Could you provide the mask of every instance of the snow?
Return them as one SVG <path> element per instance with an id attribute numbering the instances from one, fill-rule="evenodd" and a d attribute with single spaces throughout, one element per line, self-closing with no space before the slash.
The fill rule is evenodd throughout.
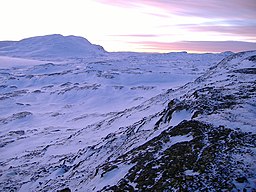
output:
<path id="1" fill-rule="evenodd" d="M 194 176 L 199 175 L 199 173 L 192 170 L 188 170 L 184 171 L 184 174 L 188 176 Z"/>
<path id="2" fill-rule="evenodd" d="M 221 62 L 209 73 L 207 73 L 199 78 L 203 84 L 198 85 L 201 87 L 195 87 L 198 86 L 194 84 L 192 90 L 213 86 L 223 92 L 221 94 L 232 95 L 237 98 L 233 101 L 238 104 L 233 108 L 229 108 L 225 109 L 220 112 L 216 112 L 212 114 L 198 118 L 197 119 L 210 123 L 216 126 L 222 125 L 234 129 L 238 129 L 245 132 L 249 132 L 256 133 L 255 125 L 256 127 L 255 121 L 251 120 L 256 118 L 255 98 L 253 88 L 253 82 L 255 82 L 255 74 L 236 72 L 240 69 L 244 70 L 248 68 L 256 69 L 256 65 L 255 62 L 247 60 L 252 56 L 255 56 L 255 51 L 249 51 L 240 53 L 234 58 L 231 56 L 225 59 Z M 251 88 L 252 95 L 250 91 L 246 91 Z"/>
<path id="3" fill-rule="evenodd" d="M 85 38 L 73 36 L 64 36 L 57 34 L 53 35 L 41 36 L 28 38 L 11 44 L 12 45 L 1 47 L 0 50 L 0 55 L 3 55 L 19 57 L 24 57 L 47 58 L 52 57 L 57 58 L 80 57 L 84 57 L 93 54 L 97 55 L 106 53 L 102 47 L 92 44 L 87 40 Z"/>
<path id="4" fill-rule="evenodd" d="M 202 120 L 206 121 L 210 122 L 214 125 L 217 126 L 221 125 L 227 127 L 235 129 L 238 129 L 244 132 L 251 132 L 255 134 L 256 132 L 256 128 L 255 130 L 256 125 L 256 121 L 252 121 L 252 119 L 255 119 L 256 115 L 255 110 L 255 106 L 251 106 L 248 104 L 246 104 L 245 107 L 237 108 L 232 110 L 228 109 L 224 111 L 223 110 L 223 114 L 213 114 L 208 117 L 207 120 L 204 118 L 206 117 L 199 118 Z M 251 111 L 250 109 L 251 107 Z"/>
<path id="5" fill-rule="evenodd" d="M 0 171 L 0 188 L 15 186 L 22 191 L 57 191 L 64 185 L 79 191 L 96 191 L 107 185 L 116 184 L 127 172 L 134 165 L 120 164 L 102 177 L 94 171 L 109 159 L 113 159 L 146 142 L 159 134 L 169 126 L 174 126 L 185 120 L 191 120 L 192 112 L 188 110 L 175 111 L 169 124 L 162 124 L 154 131 L 156 123 L 160 118 L 169 101 L 178 95 L 182 95 L 181 87 L 197 78 L 206 72 L 211 66 L 224 58 L 226 54 L 193 54 L 181 53 L 159 54 L 125 53 L 107 53 L 99 47 L 92 44 L 83 38 L 71 36 L 65 37 L 57 35 L 27 39 L 9 46 L 0 48 L 0 89 L 0 163 L 2 167 Z M 190 134 L 171 137 L 169 143 L 163 148 L 167 148 L 177 143 L 189 141 L 193 139 Z M 31 112 L 29 116 L 18 118 L 14 115 L 23 112 Z M 69 170 L 64 170 L 64 160 L 66 166 L 73 167 Z M 251 116 L 247 119 L 253 118 L 253 109 L 249 108 Z M 16 131 L 24 131 L 24 134 L 12 134 Z M 14 174 L 11 183 L 9 183 L 10 174 Z M 197 174 L 187 170 L 186 174 Z M 40 172 L 41 168 L 45 168 L 45 172 Z"/>
<path id="6" fill-rule="evenodd" d="M 49 171 L 40 180 L 43 184 L 51 178 L 53 182 L 59 178 L 53 176 L 59 169 L 52 171 L 48 167 L 59 166 L 59 159 L 70 155 L 75 156 L 84 150 L 88 150 L 89 146 L 97 145 L 100 150 L 106 143 L 101 141 L 111 133 L 118 133 L 126 130 L 130 127 L 138 125 L 137 131 L 150 131 L 157 119 L 152 120 L 148 119 L 142 128 L 138 122 L 145 117 L 157 113 L 163 109 L 165 100 L 156 105 L 150 101 L 146 101 L 168 89 L 177 87 L 196 78 L 198 74 L 190 73 L 190 70 L 178 69 L 183 66 L 188 65 L 189 61 L 184 58 L 183 63 L 179 63 L 179 67 L 172 66 L 177 58 L 148 55 L 144 56 L 139 55 L 133 56 L 137 61 L 132 63 L 128 55 L 116 58 L 116 54 L 111 54 L 106 58 L 84 59 L 75 59 L 71 60 L 34 62 L 30 59 L 19 59 L 19 70 L 13 70 L 14 65 L 13 58 L 4 58 L 11 64 L 0 72 L 6 76 L 0 76 L 1 84 L 8 87 L 1 88 L 1 94 L 7 94 L 22 90 L 23 92 L 16 94 L 1 101 L 0 110 L 1 118 L 6 118 L 23 111 L 32 112 L 31 116 L 20 119 L 16 119 L 6 124 L 1 124 L 1 136 L 6 145 L 0 149 L 1 155 L 1 162 L 10 166 L 23 165 L 26 161 L 39 163 L 38 167 L 44 166 Z M 88 159 L 83 166 L 91 171 L 105 159 L 108 149 L 104 149 L 98 157 L 91 158 L 92 151 L 73 162 L 75 164 L 88 157 Z M 35 182 L 29 182 L 21 189 L 25 191 L 33 190 L 40 185 Z M 25 134 L 21 136 L 9 137 L 9 131 L 25 130 Z M 34 174 L 33 168 L 28 164 L 19 169 L 29 173 L 28 177 Z M 146 142 L 145 138 L 141 138 L 126 150 Z M 117 144 L 122 145 L 126 136 L 119 137 Z M 77 186 L 76 180 L 69 179 L 70 186 Z M 119 168 L 114 174 L 125 174 Z M 94 181 L 88 180 L 88 186 L 93 185 Z M 68 171 L 63 177 L 69 177 Z M 104 65 L 97 60 L 104 60 Z M 4 171 L 9 170 L 6 165 Z M 117 177 L 110 180 L 116 181 Z M 23 180 L 19 176 L 14 177 Z M 110 184 L 108 179 L 105 183 Z M 162 66 L 160 71 L 158 65 Z M 110 78 L 105 75 L 114 76 Z"/>
<path id="7" fill-rule="evenodd" d="M 44 61 L 43 61 L 31 59 L 18 58 L 5 56 L 0 56 L 0 69 L 7 69 L 15 67 L 17 68 L 18 67 L 20 68 L 25 66 L 23 65 L 30 66 L 43 64 L 46 62 Z"/>
<path id="8" fill-rule="evenodd" d="M 58 60 L 54 58 L 40 60 L 5 57 L 5 63 L 10 63 L 1 70 L 0 82 L 2 86 L 0 92 L 2 98 L 0 108 L 0 119 L 5 119 L 6 123 L 1 123 L 0 133 L 4 147 L 0 148 L 1 162 L 8 165 L 22 165 L 27 161 L 39 163 L 38 167 L 46 167 L 45 179 L 41 178 L 43 183 L 47 181 L 48 176 L 52 174 L 49 167 L 54 166 L 60 166 L 58 162 L 62 157 L 76 156 L 82 151 L 88 151 L 85 155 L 75 160 L 72 165 L 79 163 L 84 158 L 89 158 L 83 165 L 84 169 L 89 169 L 88 174 L 107 158 L 107 154 L 111 155 L 114 151 L 105 147 L 108 140 L 103 140 L 110 134 L 115 134 L 117 155 L 144 143 L 149 139 L 161 133 L 161 129 L 165 129 L 167 125 L 161 125 L 158 131 L 153 130 L 155 124 L 159 119 L 158 115 L 166 106 L 169 97 L 159 95 L 171 88 L 175 89 L 196 78 L 207 68 L 204 55 L 200 62 L 195 54 L 191 60 L 177 54 L 177 56 L 152 54 L 123 54 L 111 53 L 107 56 L 100 56 L 93 58 L 78 58 Z M 181 111 L 174 114 L 172 122 L 174 124 L 190 117 L 189 112 Z M 29 112 L 33 115 L 18 119 L 13 118 L 11 122 L 7 120 L 14 115 L 21 112 Z M 29 173 L 34 174 L 33 167 L 28 164 L 20 169 Z M 39 185 L 28 181 L 26 188 L 33 191 Z M 24 135 L 9 136 L 10 131 L 24 130 Z M 93 152 L 89 148 L 94 145 L 102 154 L 94 157 Z M 127 138 L 127 130 L 133 130 L 135 134 L 132 138 Z M 191 70 L 204 62 L 204 66 L 195 72 Z M 70 179 L 69 183 L 72 187 L 78 185 L 75 180 Z M 215 60 L 219 60 L 222 56 L 216 55 Z M 70 177 L 68 171 L 63 177 Z M 94 182 L 88 179 L 88 186 Z M 179 58 L 179 65 L 175 62 Z M 130 139 L 133 144 L 128 144 Z M 7 165 L 4 170 L 9 170 Z M 16 179 L 22 179 L 18 175 Z M 141 134 L 141 137 L 135 136 Z M 4 63 L 0 63 L 2 67 Z M 189 66 L 188 70 L 185 66 Z M 58 180 L 57 176 L 54 180 Z"/>
<path id="9" fill-rule="evenodd" d="M 181 122 L 185 120 L 190 120 L 192 116 L 192 115 L 191 111 L 187 110 L 181 110 L 179 111 L 175 111 L 172 115 L 172 117 L 170 123 L 171 126 L 175 126 L 179 124 Z"/>
<path id="10" fill-rule="evenodd" d="M 135 165 L 131 164 L 127 165 L 128 164 L 122 164 L 117 166 L 119 167 L 110 171 L 103 175 L 103 177 L 99 178 L 98 177 L 96 182 L 95 180 L 95 184 L 98 184 L 94 187 L 97 187 L 93 190 L 97 191 L 101 189 L 105 186 L 111 186 L 117 184 L 117 182 L 127 174 L 129 169 L 130 169 Z"/>
<path id="11" fill-rule="evenodd" d="M 172 137 L 170 137 L 170 142 L 166 143 L 162 146 L 162 150 L 160 151 L 164 151 L 174 145 L 178 143 L 184 142 L 188 142 L 192 140 L 193 140 L 193 136 L 189 134 L 185 134 L 187 135 L 180 135 Z"/>

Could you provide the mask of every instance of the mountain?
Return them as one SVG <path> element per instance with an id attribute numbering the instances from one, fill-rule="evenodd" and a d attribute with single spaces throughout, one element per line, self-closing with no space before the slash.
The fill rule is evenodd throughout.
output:
<path id="1" fill-rule="evenodd" d="M 80 57 L 84 57 L 90 55 L 98 55 L 106 53 L 104 49 L 101 46 L 92 44 L 89 41 L 82 37 L 72 36 L 64 36 L 57 34 L 52 35 L 41 36 L 24 39 L 20 41 L 8 41 L 0 42 L 0 55 L 8 56 L 21 57 L 47 58 L 57 57 L 59 58 Z"/>
<path id="2" fill-rule="evenodd" d="M 79 57 L 65 58 L 51 61 L 48 57 L 40 61 L 18 58 L 4 57 L 0 62 L 0 190 L 9 191 L 130 191 L 254 191 L 256 174 L 255 150 L 256 144 L 255 104 L 256 96 L 255 84 L 256 50 L 242 53 L 199 54 L 179 53 L 157 54 L 129 53 L 110 53 L 88 58 Z"/>
<path id="3" fill-rule="evenodd" d="M 0 41 L 0 48 L 10 46 L 15 44 L 17 42 L 13 41 Z"/>

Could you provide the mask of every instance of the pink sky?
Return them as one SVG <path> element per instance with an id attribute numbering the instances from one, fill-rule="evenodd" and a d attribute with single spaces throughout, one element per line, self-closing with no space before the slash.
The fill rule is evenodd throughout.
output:
<path id="1" fill-rule="evenodd" d="M 190 52 L 220 52 L 229 50 L 235 52 L 247 50 L 256 49 L 256 0 L 199 0 L 128 0 L 78 0 L 74 1 L 70 0 L 9 0 L 7 1 L 0 1 L 0 23 L 1 27 L 0 36 L 0 40 L 17 40 L 28 37 L 51 34 L 75 35 L 82 36 L 86 38 L 93 43 L 102 45 L 108 51 L 130 51 L 163 52 L 178 51 L 182 50 Z"/>

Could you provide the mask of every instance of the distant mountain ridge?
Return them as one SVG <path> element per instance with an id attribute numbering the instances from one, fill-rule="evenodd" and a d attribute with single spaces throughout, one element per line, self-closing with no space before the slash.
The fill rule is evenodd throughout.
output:
<path id="1" fill-rule="evenodd" d="M 82 57 L 90 55 L 97 55 L 102 54 L 106 52 L 102 46 L 92 44 L 86 39 L 82 37 L 74 36 L 65 36 L 58 34 L 54 34 L 52 35 L 40 36 L 23 39 L 19 41 L 0 41 L 0 55 L 8 56 L 23 57 L 36 57 L 40 58 L 41 57 L 45 58 L 48 57 Z"/>

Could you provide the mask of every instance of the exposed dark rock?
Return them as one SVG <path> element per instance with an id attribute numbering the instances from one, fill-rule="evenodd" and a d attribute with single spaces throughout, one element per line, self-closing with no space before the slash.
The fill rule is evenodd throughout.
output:
<path id="1" fill-rule="evenodd" d="M 24 118 L 32 115 L 32 113 L 30 112 L 25 111 L 23 112 L 16 113 L 11 116 L 6 118 L 0 119 L 0 123 L 6 124 L 10 122 L 15 120 Z"/>
<path id="2" fill-rule="evenodd" d="M 23 130 L 20 130 L 16 131 L 10 131 L 9 134 L 12 135 L 14 134 L 19 135 L 24 135 L 25 133 L 25 131 Z"/>
<path id="3" fill-rule="evenodd" d="M 246 146 L 256 147 L 256 135 L 236 131 L 223 127 L 216 127 L 196 121 L 184 121 L 174 128 L 170 128 L 157 137 L 143 145 L 133 150 L 115 161 L 111 162 L 112 168 L 122 162 L 135 164 L 129 171 L 123 179 L 119 181 L 117 185 L 104 188 L 102 191 L 175 191 L 194 191 L 201 190 L 205 191 L 224 190 L 228 191 L 237 190 L 235 182 L 247 182 L 248 190 L 253 188 L 247 181 L 247 178 L 253 179 L 254 175 L 253 171 L 250 166 L 244 159 L 236 159 L 236 156 L 243 156 Z M 193 138 L 175 143 L 172 146 L 172 140 L 182 136 L 190 136 Z M 255 158 L 249 149 L 250 158 Z M 240 178 L 241 170 L 245 176 Z M 239 165 L 236 160 L 240 161 Z M 129 185 L 133 182 L 133 186 Z"/>
<path id="4" fill-rule="evenodd" d="M 238 73 L 251 74 L 256 74 L 256 68 L 244 68 L 242 69 L 235 70 L 232 72 Z"/>
<path id="5" fill-rule="evenodd" d="M 71 188 L 70 190 L 68 187 L 57 191 L 58 192 L 71 192 Z"/>
<path id="6" fill-rule="evenodd" d="M 250 60 L 248 61 L 256 62 L 256 55 L 252 56 L 246 59 Z"/>

